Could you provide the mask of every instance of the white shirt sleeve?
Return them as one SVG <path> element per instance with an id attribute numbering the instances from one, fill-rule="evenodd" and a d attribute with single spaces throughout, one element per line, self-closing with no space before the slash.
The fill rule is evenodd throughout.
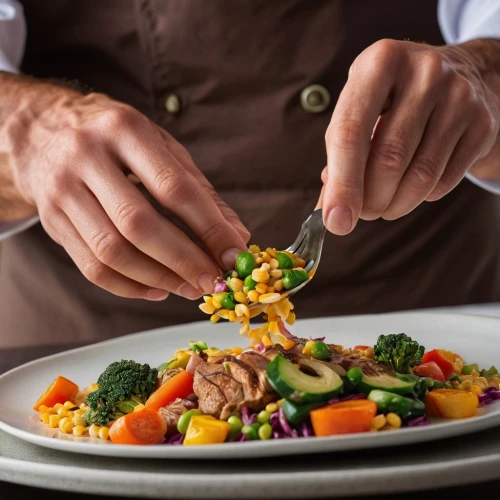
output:
<path id="1" fill-rule="evenodd" d="M 500 0 L 439 0 L 438 7 L 438 19 L 444 40 L 449 44 L 458 44 L 479 38 L 487 38 L 500 39 Z M 467 173 L 466 176 L 470 181 L 482 188 L 490 192 L 500 195 L 500 180 L 496 181 L 487 181 L 479 179 Z"/>
<path id="2" fill-rule="evenodd" d="M 26 35 L 26 29 L 25 20 L 22 7 L 18 1 L 14 0 L 0 0 L 0 71 L 5 71 L 17 74 L 24 54 Z M 37 216 L 19 221 L 11 222 L 0 222 L 0 241 L 24 230 L 34 225 L 40 220 Z"/>

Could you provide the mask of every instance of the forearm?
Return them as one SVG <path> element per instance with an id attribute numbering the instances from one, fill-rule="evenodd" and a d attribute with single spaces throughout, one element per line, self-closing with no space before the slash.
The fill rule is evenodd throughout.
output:
<path id="1" fill-rule="evenodd" d="M 0 72 L 0 87 L 2 91 L 0 95 L 0 221 L 12 221 L 36 215 L 37 210 L 32 199 L 27 199 L 21 192 L 19 188 L 23 181 L 22 174 L 13 167 L 21 152 L 28 148 L 31 139 L 32 131 L 31 124 L 42 116 L 44 112 L 63 106 L 81 94 L 72 89 L 59 85 L 38 81 L 34 79 L 4 72 Z"/>
<path id="2" fill-rule="evenodd" d="M 500 122 L 500 40 L 490 39 L 477 39 L 459 45 L 446 47 L 452 55 L 456 54 L 464 58 L 466 63 L 474 67 L 486 90 L 492 98 L 492 104 L 497 123 Z M 478 160 L 470 170 L 471 174 L 480 179 L 491 180 L 495 180 L 500 179 L 500 133 L 497 133 L 495 142 L 488 154 Z"/>

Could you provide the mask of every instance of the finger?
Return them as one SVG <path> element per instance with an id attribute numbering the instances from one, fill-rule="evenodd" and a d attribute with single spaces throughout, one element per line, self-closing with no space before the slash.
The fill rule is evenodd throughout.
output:
<path id="1" fill-rule="evenodd" d="M 163 265 L 140 251 L 122 236 L 113 224 L 95 197 L 86 186 L 80 186 L 73 196 L 61 199 L 61 206 L 75 228 L 98 260 L 105 265 L 130 279 L 156 289 L 160 289 L 180 295 L 190 299 L 200 298 L 200 292 Z"/>
<path id="2" fill-rule="evenodd" d="M 169 148 L 179 160 L 187 171 L 190 172 L 207 191 L 210 195 L 227 221 L 232 224 L 246 243 L 248 243 L 250 236 L 249 230 L 244 226 L 236 212 L 225 203 L 212 185 L 205 176 L 195 165 L 187 150 L 183 147 L 161 128 L 160 130 L 163 138 Z"/>
<path id="3" fill-rule="evenodd" d="M 388 66 L 390 58 L 387 64 L 377 59 L 375 66 L 364 67 L 359 71 L 354 70 L 342 92 L 332 117 L 326 136 L 328 163 L 328 180 L 325 191 L 324 210 L 325 224 L 331 232 L 341 235 L 349 233 L 354 227 L 359 217 L 363 201 L 365 167 L 368 156 L 372 132 L 392 89 L 393 83 L 392 72 Z"/>
<path id="4" fill-rule="evenodd" d="M 219 274 L 219 270 L 206 253 L 204 252 L 180 230 L 163 217 L 151 206 L 140 192 L 125 176 L 118 168 L 114 169 L 86 169 L 82 174 L 84 181 L 96 197 L 119 232 L 138 249 L 175 273 L 203 293 L 212 293 L 214 280 Z"/>
<path id="5" fill-rule="evenodd" d="M 223 216 L 217 205 L 208 193 L 171 153 L 158 136 L 139 134 L 124 134 L 124 138 L 118 138 L 118 152 L 121 160 L 141 180 L 148 191 L 164 206 L 183 221 L 197 236 L 203 243 L 219 265 L 223 268 L 228 269 L 233 267 L 237 254 L 246 249 L 246 244 L 238 232 Z"/>
<path id="6" fill-rule="evenodd" d="M 459 140 L 465 129 L 465 124 L 455 121 L 455 114 L 447 112 L 442 106 L 438 106 L 433 111 L 426 128 L 421 142 L 405 174 L 402 179 L 396 192 L 391 202 L 383 214 L 383 218 L 387 220 L 393 220 L 405 215 L 417 207 L 432 191 L 439 181 L 452 154 Z"/>
<path id="7" fill-rule="evenodd" d="M 82 273 L 89 281 L 115 295 L 127 298 L 135 298 L 146 299 L 156 301 L 168 298 L 168 292 L 164 290 L 155 289 L 130 279 L 110 268 L 98 260 L 65 214 L 61 212 L 57 216 L 57 231 L 66 251 Z"/>
<path id="8" fill-rule="evenodd" d="M 361 218 L 365 220 L 374 220 L 380 217 L 389 205 L 410 162 L 415 153 L 424 133 L 425 128 L 435 103 L 430 100 L 421 100 L 418 89 L 404 90 L 394 96 L 392 105 L 389 111 L 380 117 L 372 139 L 365 175 L 364 197 Z"/>
<path id="9" fill-rule="evenodd" d="M 325 186 L 323 186 L 317 203 L 315 207 L 315 210 L 319 209 L 323 207 L 324 198 Z"/>

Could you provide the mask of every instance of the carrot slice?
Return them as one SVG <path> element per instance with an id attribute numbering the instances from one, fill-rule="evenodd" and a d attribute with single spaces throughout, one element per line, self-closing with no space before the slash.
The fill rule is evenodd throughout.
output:
<path id="1" fill-rule="evenodd" d="M 158 389 L 150 395 L 149 399 L 145 403 L 146 408 L 157 410 L 168 405 L 178 398 L 185 398 L 193 393 L 193 383 L 194 379 L 193 375 L 185 371 L 182 371 L 170 379 Z"/>
<path id="2" fill-rule="evenodd" d="M 112 425 L 109 432 L 109 437 L 112 442 L 116 444 L 139 445 L 144 445 L 159 444 L 163 439 L 167 430 L 167 426 L 165 421 L 157 411 L 146 408 L 139 411 L 130 413 L 117 419 Z"/>
<path id="3" fill-rule="evenodd" d="M 67 401 L 73 401 L 79 389 L 76 384 L 62 376 L 58 376 L 46 390 L 33 407 L 34 410 L 39 411 L 40 406 L 44 405 L 48 407 L 52 407 L 58 403 L 63 404 Z"/>
<path id="4" fill-rule="evenodd" d="M 313 410 L 310 413 L 311 422 L 316 436 L 326 436 L 342 434 L 346 434 L 370 431 L 371 422 L 377 411 L 377 405 L 371 401 L 365 400 L 349 400 Z"/>

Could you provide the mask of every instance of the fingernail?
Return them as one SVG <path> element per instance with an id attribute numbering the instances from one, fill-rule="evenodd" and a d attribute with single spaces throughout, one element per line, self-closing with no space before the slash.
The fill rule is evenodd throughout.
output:
<path id="1" fill-rule="evenodd" d="M 232 248 L 223 252 L 221 256 L 221 259 L 226 271 L 235 269 L 235 264 L 236 258 L 241 252 L 242 251 L 236 248 Z"/>
<path id="2" fill-rule="evenodd" d="M 203 292 L 208 294 L 213 292 L 215 278 L 211 275 L 208 273 L 202 273 L 198 278 L 198 285 L 199 287 Z"/>
<path id="3" fill-rule="evenodd" d="M 338 206 L 333 208 L 328 215 L 326 223 L 328 230 L 333 233 L 339 235 L 344 235 L 348 233 L 351 229 L 352 225 L 352 213 L 350 209 L 344 206 Z"/>
<path id="4" fill-rule="evenodd" d="M 179 294 L 186 298 L 191 299 L 191 300 L 198 299 L 202 295 L 199 290 L 198 290 L 188 283 L 184 283 L 179 289 Z"/>
<path id="5" fill-rule="evenodd" d="M 151 289 L 147 292 L 146 297 L 146 299 L 153 301 L 159 301 L 163 300 L 167 298 L 169 294 L 169 292 L 163 290 L 155 289 Z"/>

